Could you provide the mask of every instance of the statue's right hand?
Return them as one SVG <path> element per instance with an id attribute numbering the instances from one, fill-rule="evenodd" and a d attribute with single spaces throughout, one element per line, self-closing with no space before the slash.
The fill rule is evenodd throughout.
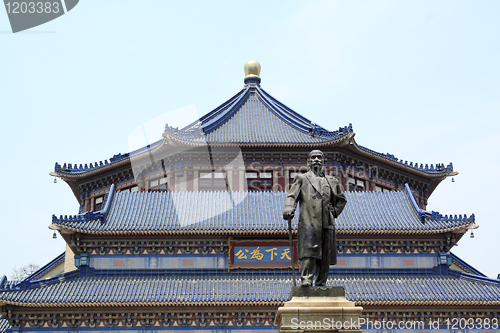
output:
<path id="1" fill-rule="evenodd" d="M 283 218 L 286 220 L 293 219 L 294 215 L 294 213 L 293 209 L 285 209 L 283 212 Z"/>

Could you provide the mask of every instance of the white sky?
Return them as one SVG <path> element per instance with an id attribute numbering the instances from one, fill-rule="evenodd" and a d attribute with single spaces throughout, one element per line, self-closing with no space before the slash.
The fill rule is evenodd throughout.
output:
<path id="1" fill-rule="evenodd" d="M 3 128 L 0 132 L 4 188 L 0 203 L 0 275 L 10 275 L 13 268 L 30 263 L 44 265 L 65 249 L 63 239 L 53 240 L 49 228 L 52 214 L 74 214 L 78 212 L 77 202 L 66 184 L 60 181 L 55 185 L 49 174 L 55 163 L 86 163 L 99 161 L 128 151 L 129 135 L 139 126 L 158 116 L 185 107 L 204 115 L 243 88 L 243 65 L 249 58 L 261 62 L 262 87 L 280 101 L 330 131 L 352 123 L 359 144 L 383 153 L 388 152 L 407 161 L 431 164 L 452 162 L 460 175 L 441 184 L 431 197 L 428 208 L 446 214 L 476 214 L 476 221 L 480 226 L 471 240 L 468 233 L 452 251 L 491 278 L 500 274 L 497 209 L 500 181 L 496 174 L 499 163 L 500 133 L 498 126 L 500 103 L 500 2 L 495 1 L 262 1 L 106 1 L 82 1 L 69 13 L 53 21 L 22 33 L 12 34 L 6 13 L 0 9 L 0 112 Z"/>

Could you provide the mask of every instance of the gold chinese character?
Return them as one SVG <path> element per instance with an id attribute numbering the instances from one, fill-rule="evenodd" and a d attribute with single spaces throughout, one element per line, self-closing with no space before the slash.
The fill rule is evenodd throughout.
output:
<path id="1" fill-rule="evenodd" d="M 270 252 L 271 256 L 271 261 L 273 261 L 274 256 L 278 254 L 274 251 L 277 251 L 277 248 L 271 248 L 273 249 L 265 250 L 265 252 Z"/>
<path id="2" fill-rule="evenodd" d="M 260 247 L 256 247 L 258 248 L 254 250 L 249 254 L 251 254 L 253 255 L 249 258 L 251 259 L 255 259 L 259 260 L 259 261 L 263 259 L 263 255 L 264 254 L 260 253 Z"/>
<path id="3" fill-rule="evenodd" d="M 237 256 L 238 259 L 247 259 L 247 257 L 242 250 L 240 250 L 234 255 Z"/>
<path id="4" fill-rule="evenodd" d="M 285 248 L 281 254 L 280 259 L 284 259 L 285 257 L 289 260 L 291 260 L 290 255 L 289 257 L 290 251 L 288 248 Z"/>

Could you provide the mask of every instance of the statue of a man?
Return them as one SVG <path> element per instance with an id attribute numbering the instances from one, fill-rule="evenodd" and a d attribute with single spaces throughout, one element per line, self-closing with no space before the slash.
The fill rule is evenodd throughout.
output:
<path id="1" fill-rule="evenodd" d="M 332 176 L 325 175 L 322 170 L 325 163 L 324 154 L 319 150 L 312 150 L 308 156 L 308 166 L 310 170 L 304 174 L 297 174 L 285 200 L 283 215 L 284 220 L 292 219 L 298 202 L 300 206 L 298 229 L 298 258 L 300 262 L 302 287 L 317 286 L 326 286 L 327 279 L 330 265 L 337 264 L 337 255 L 334 218 L 339 216 L 347 202 L 339 180 Z"/>

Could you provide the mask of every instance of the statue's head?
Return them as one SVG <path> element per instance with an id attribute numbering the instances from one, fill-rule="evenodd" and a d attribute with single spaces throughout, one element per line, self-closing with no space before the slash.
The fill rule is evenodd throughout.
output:
<path id="1" fill-rule="evenodd" d="M 309 168 L 312 169 L 318 168 L 316 169 L 320 170 L 324 166 L 325 162 L 325 158 L 323 152 L 319 150 L 312 150 L 308 155 L 308 160 L 307 160 Z"/>

